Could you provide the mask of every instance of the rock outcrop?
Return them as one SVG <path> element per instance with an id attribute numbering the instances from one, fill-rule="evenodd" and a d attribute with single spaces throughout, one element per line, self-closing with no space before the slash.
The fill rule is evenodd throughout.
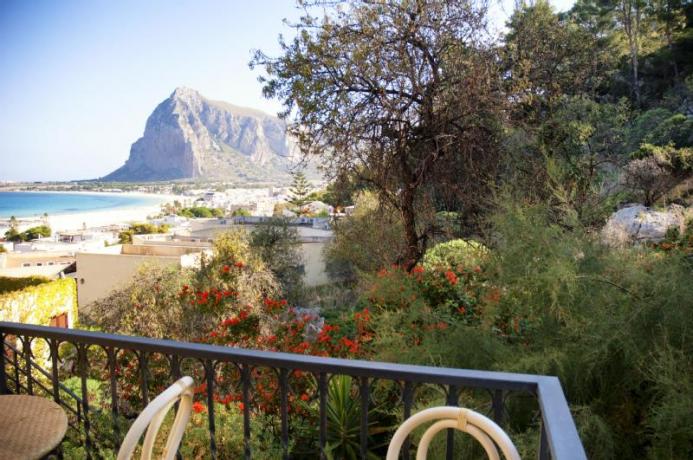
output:
<path id="1" fill-rule="evenodd" d="M 686 208 L 678 205 L 672 205 L 664 211 L 656 211 L 639 204 L 630 204 L 611 215 L 602 231 L 603 240 L 608 244 L 618 246 L 630 243 L 649 242 L 658 242 L 664 239 L 667 232 L 673 226 L 683 233 L 687 215 Z"/>
<path id="2" fill-rule="evenodd" d="M 168 98 L 158 105 L 147 121 L 143 136 L 132 145 L 128 159 L 122 167 L 103 178 L 108 181 L 149 181 L 179 179 L 221 179 L 245 182 L 260 181 L 270 181 L 287 178 L 289 168 L 296 160 L 296 150 L 286 132 L 286 126 L 280 119 L 257 110 L 239 107 L 224 102 L 209 100 L 190 88 L 177 88 Z"/>

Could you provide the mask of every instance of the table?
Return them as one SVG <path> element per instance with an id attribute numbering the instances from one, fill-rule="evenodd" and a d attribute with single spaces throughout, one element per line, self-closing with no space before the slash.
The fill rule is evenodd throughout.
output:
<path id="1" fill-rule="evenodd" d="M 0 395 L 0 460 L 22 460 L 39 459 L 51 452 L 62 441 L 67 429 L 67 416 L 61 407 L 50 399 L 44 397 L 24 395 Z"/>

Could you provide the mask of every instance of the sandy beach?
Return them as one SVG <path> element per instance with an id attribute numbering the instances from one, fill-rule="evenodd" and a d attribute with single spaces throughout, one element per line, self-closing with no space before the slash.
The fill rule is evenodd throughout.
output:
<path id="1" fill-rule="evenodd" d="M 102 193 L 104 194 L 123 196 L 152 198 L 157 200 L 157 204 L 145 206 L 121 207 L 116 208 L 81 212 L 66 214 L 49 214 L 48 223 L 54 232 L 73 230 L 117 224 L 125 224 L 145 221 L 148 216 L 160 213 L 162 204 L 181 198 L 174 195 L 164 195 L 133 192 L 133 193 Z M 26 226 L 20 224 L 31 222 L 40 222 L 40 218 L 19 218 L 20 227 Z M 65 192 L 69 193 L 87 193 L 94 194 L 94 192 Z"/>

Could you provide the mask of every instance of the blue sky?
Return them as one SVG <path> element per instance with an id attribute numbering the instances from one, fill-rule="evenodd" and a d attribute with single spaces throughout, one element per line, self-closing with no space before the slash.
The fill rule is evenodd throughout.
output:
<path id="1" fill-rule="evenodd" d="M 0 180 L 62 180 L 94 178 L 105 175 L 123 164 L 128 155 L 130 146 L 143 132 L 146 119 L 154 108 L 178 86 L 195 88 L 208 97 L 273 112 L 278 111 L 279 103 L 263 99 L 257 72 L 248 69 L 252 48 L 278 54 L 277 36 L 281 33 L 290 36 L 292 31 L 281 20 L 299 17 L 292 0 L 138 0 L 63 0 L 1 0 L 0 5 Z M 497 23 L 511 11 L 512 0 L 492 7 Z M 568 9 L 573 0 L 554 1 L 558 10 Z"/>

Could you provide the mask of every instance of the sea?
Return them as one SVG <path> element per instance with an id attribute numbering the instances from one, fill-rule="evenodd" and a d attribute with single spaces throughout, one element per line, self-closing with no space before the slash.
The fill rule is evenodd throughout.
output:
<path id="1" fill-rule="evenodd" d="M 0 192 L 0 218 L 7 218 L 14 216 L 18 218 L 23 217 L 33 217 L 42 216 L 45 212 L 49 215 L 69 214 L 136 207 L 153 206 L 163 202 L 158 197 L 136 196 L 125 194 L 86 193 L 24 192 Z"/>

